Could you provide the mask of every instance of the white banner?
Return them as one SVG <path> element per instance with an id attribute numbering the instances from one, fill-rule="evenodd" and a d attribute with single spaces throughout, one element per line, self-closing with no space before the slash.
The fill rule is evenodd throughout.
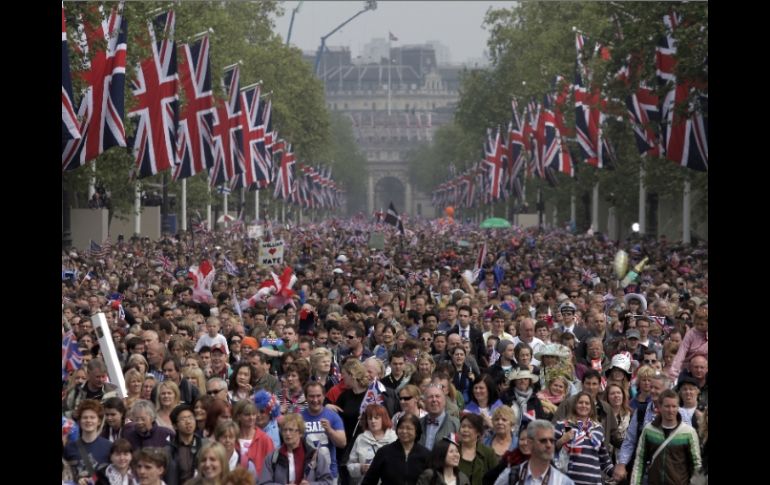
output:
<path id="1" fill-rule="evenodd" d="M 268 266 L 276 264 L 283 264 L 284 248 L 284 240 L 268 241 L 264 241 L 260 243 L 259 254 L 259 265 L 264 266 Z"/>

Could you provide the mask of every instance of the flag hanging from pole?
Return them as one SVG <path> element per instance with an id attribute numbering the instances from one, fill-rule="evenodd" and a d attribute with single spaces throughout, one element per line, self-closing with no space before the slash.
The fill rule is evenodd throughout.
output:
<path id="1" fill-rule="evenodd" d="M 385 223 L 392 225 L 398 228 L 400 234 L 404 235 L 405 233 L 403 223 L 394 206 L 392 202 L 390 202 L 390 205 L 384 219 Z"/>

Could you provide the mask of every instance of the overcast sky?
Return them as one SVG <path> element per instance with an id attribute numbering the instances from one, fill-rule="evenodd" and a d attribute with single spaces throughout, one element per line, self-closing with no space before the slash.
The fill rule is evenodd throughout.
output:
<path id="1" fill-rule="evenodd" d="M 436 40 L 449 47 L 451 62 L 459 63 L 471 58 L 477 59 L 482 57 L 486 47 L 488 32 L 481 27 L 487 8 L 510 8 L 515 2 L 482 0 L 478 1 L 378 1 L 376 10 L 363 13 L 327 40 L 327 46 L 349 46 L 353 57 L 361 55 L 364 45 L 374 38 L 386 38 L 391 31 L 399 40 L 392 45 L 418 44 Z M 317 51 L 321 37 L 364 8 L 365 1 L 305 1 L 295 19 L 291 40 L 291 44 L 305 51 Z M 298 5 L 299 1 L 288 1 L 283 3 L 287 13 L 283 17 L 275 19 L 276 31 L 285 40 L 290 22 L 292 10 Z"/>

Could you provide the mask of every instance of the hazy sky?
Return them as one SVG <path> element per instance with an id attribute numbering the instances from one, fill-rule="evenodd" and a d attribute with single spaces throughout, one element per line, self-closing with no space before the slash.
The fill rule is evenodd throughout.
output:
<path id="1" fill-rule="evenodd" d="M 363 13 L 327 40 L 327 46 L 349 46 L 353 57 L 361 55 L 364 45 L 374 37 L 387 38 L 389 30 L 399 39 L 392 45 L 418 44 L 436 40 L 449 47 L 451 62 L 458 63 L 471 58 L 482 58 L 489 33 L 481 27 L 488 7 L 509 8 L 515 3 L 511 1 L 445 1 L 378 1 L 376 10 Z M 291 44 L 305 51 L 317 51 L 321 37 L 364 8 L 365 1 L 305 1 L 295 19 L 291 40 Z M 286 13 L 283 17 L 275 19 L 276 31 L 286 40 L 292 11 L 299 1 L 288 1 L 283 3 Z"/>

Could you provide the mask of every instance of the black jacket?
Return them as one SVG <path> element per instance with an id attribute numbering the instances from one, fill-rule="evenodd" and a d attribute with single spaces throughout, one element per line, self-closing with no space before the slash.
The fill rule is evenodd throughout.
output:
<path id="1" fill-rule="evenodd" d="M 180 485 L 184 482 L 180 482 L 180 472 L 178 464 L 178 456 L 180 444 L 178 435 L 166 446 L 166 450 L 170 459 L 169 460 L 163 479 L 167 485 Z M 197 435 L 193 435 L 193 441 L 191 445 L 191 451 L 193 460 L 192 467 L 192 474 L 188 479 L 193 477 L 197 468 L 197 454 L 204 442 L 204 440 Z"/>
<path id="2" fill-rule="evenodd" d="M 471 347 L 471 352 L 474 356 L 479 364 L 481 365 L 483 359 L 486 359 L 486 347 L 484 343 L 482 332 L 473 327 L 470 327 L 469 336 Z M 448 332 L 448 334 L 452 334 L 456 333 L 460 335 L 459 324 L 455 324 Z"/>
<path id="3" fill-rule="evenodd" d="M 407 457 L 401 444 L 398 440 L 379 449 L 360 485 L 376 485 L 381 480 L 381 485 L 414 485 L 421 474 L 428 465 L 430 453 L 428 449 L 416 442 Z"/>

